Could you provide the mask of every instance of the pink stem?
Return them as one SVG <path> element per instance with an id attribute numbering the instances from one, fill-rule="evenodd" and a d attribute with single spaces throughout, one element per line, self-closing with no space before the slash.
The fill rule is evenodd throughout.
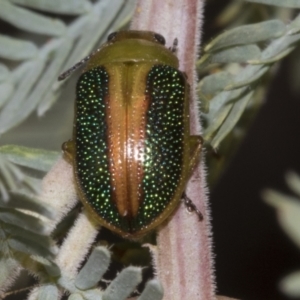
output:
<path id="1" fill-rule="evenodd" d="M 182 204 L 168 224 L 161 229 L 158 234 L 156 251 L 152 250 L 156 256 L 154 260 L 157 274 L 164 287 L 164 300 L 182 300 L 189 299 L 206 300 L 215 299 L 215 289 L 211 235 L 210 216 L 207 193 L 204 165 L 203 161 L 195 170 L 193 175 L 189 181 L 186 191 L 188 196 L 201 211 L 204 216 L 204 221 L 199 222 L 198 215 L 189 213 Z M 186 73 L 191 87 L 190 114 L 190 129 L 192 135 L 200 135 L 201 128 L 195 88 L 197 80 L 195 69 L 195 64 L 198 54 L 200 39 L 200 31 L 202 23 L 203 0 L 164 1 L 160 0 L 145 1 L 138 0 L 138 2 L 131 29 L 156 31 L 166 38 L 166 46 L 171 47 L 175 38 L 179 41 L 177 54 L 180 62 L 180 69 Z"/>

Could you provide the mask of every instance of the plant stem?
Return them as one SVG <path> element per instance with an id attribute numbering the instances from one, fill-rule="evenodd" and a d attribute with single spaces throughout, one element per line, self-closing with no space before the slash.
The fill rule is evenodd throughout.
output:
<path id="1" fill-rule="evenodd" d="M 203 161 L 195 170 L 187 186 L 186 192 L 189 197 L 204 215 L 204 220 L 200 223 L 197 215 L 188 213 L 182 204 L 168 224 L 159 230 L 157 241 L 157 249 L 152 251 L 154 255 L 154 262 L 157 274 L 164 287 L 164 300 L 182 300 L 189 299 L 206 300 L 215 299 L 215 289 L 213 263 L 212 256 L 210 216 L 208 202 L 205 173 Z M 177 54 L 180 64 L 180 70 L 186 72 L 191 89 L 190 100 L 190 130 L 192 135 L 201 135 L 201 129 L 197 99 L 195 90 L 197 79 L 195 67 L 199 46 L 202 21 L 203 0 L 163 1 L 159 0 L 145 1 L 139 0 L 136 9 L 131 28 L 137 30 L 148 30 L 158 32 L 166 38 L 166 46 L 171 47 L 175 38 L 179 41 Z"/>

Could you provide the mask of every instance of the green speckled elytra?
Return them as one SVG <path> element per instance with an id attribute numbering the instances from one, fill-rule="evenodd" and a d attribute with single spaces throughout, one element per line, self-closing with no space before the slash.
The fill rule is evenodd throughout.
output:
<path id="1" fill-rule="evenodd" d="M 61 75 L 60 79 L 64 78 L 83 62 L 89 61 L 78 81 L 73 137 L 72 141 L 64 143 L 63 150 L 73 164 L 77 188 L 81 201 L 95 215 L 100 224 L 124 237 L 132 239 L 137 238 L 160 225 L 176 208 L 182 196 L 188 180 L 199 159 L 201 148 L 201 137 L 189 135 L 189 87 L 184 74 L 178 70 L 179 63 L 173 48 L 169 49 L 164 46 L 165 42 L 162 36 L 153 32 L 139 31 L 121 31 L 110 35 L 107 42 L 101 48 L 68 71 Z"/>

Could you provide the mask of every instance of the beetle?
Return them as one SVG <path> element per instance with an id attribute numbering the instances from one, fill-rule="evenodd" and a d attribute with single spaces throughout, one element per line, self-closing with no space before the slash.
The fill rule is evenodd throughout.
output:
<path id="1" fill-rule="evenodd" d="M 58 79 L 62 80 L 83 63 L 87 63 L 77 83 L 73 138 L 63 144 L 63 151 L 73 165 L 76 186 L 80 199 L 84 205 L 95 217 L 101 225 L 128 239 L 136 239 L 159 226 L 172 214 L 182 198 L 187 182 L 199 160 L 202 143 L 201 136 L 190 136 L 189 111 L 189 88 L 186 75 L 178 69 L 179 63 L 175 53 L 176 41 L 172 48 L 165 47 L 165 38 L 159 34 L 148 31 L 121 31 L 110 34 L 106 43 L 94 53 L 61 75 Z M 199 211 L 191 206 L 191 210 Z"/>

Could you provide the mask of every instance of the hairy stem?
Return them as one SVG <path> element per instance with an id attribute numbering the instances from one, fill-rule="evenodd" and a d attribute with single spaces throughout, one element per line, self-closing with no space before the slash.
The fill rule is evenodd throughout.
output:
<path id="1" fill-rule="evenodd" d="M 210 217 L 209 210 L 204 166 L 203 161 L 195 170 L 187 186 L 186 192 L 189 197 L 204 215 L 204 221 L 199 222 L 197 214 L 189 214 L 182 204 L 170 222 L 159 231 L 157 241 L 157 249 L 153 252 L 155 257 L 154 262 L 157 274 L 164 287 L 164 300 L 176 300 L 191 299 L 206 300 L 215 299 L 215 289 L 213 263 L 212 256 Z M 146 1 L 139 0 L 137 6 L 131 28 L 137 30 L 150 30 L 162 34 L 166 39 L 167 47 L 171 47 L 175 38 L 179 41 L 177 54 L 180 62 L 180 69 L 186 73 L 191 87 L 190 104 L 190 130 L 192 135 L 201 135 L 201 125 L 199 119 L 199 113 L 195 88 L 197 80 L 195 65 L 198 54 L 200 39 L 200 31 L 202 23 L 203 0 L 163 1 L 158 0 Z"/>

